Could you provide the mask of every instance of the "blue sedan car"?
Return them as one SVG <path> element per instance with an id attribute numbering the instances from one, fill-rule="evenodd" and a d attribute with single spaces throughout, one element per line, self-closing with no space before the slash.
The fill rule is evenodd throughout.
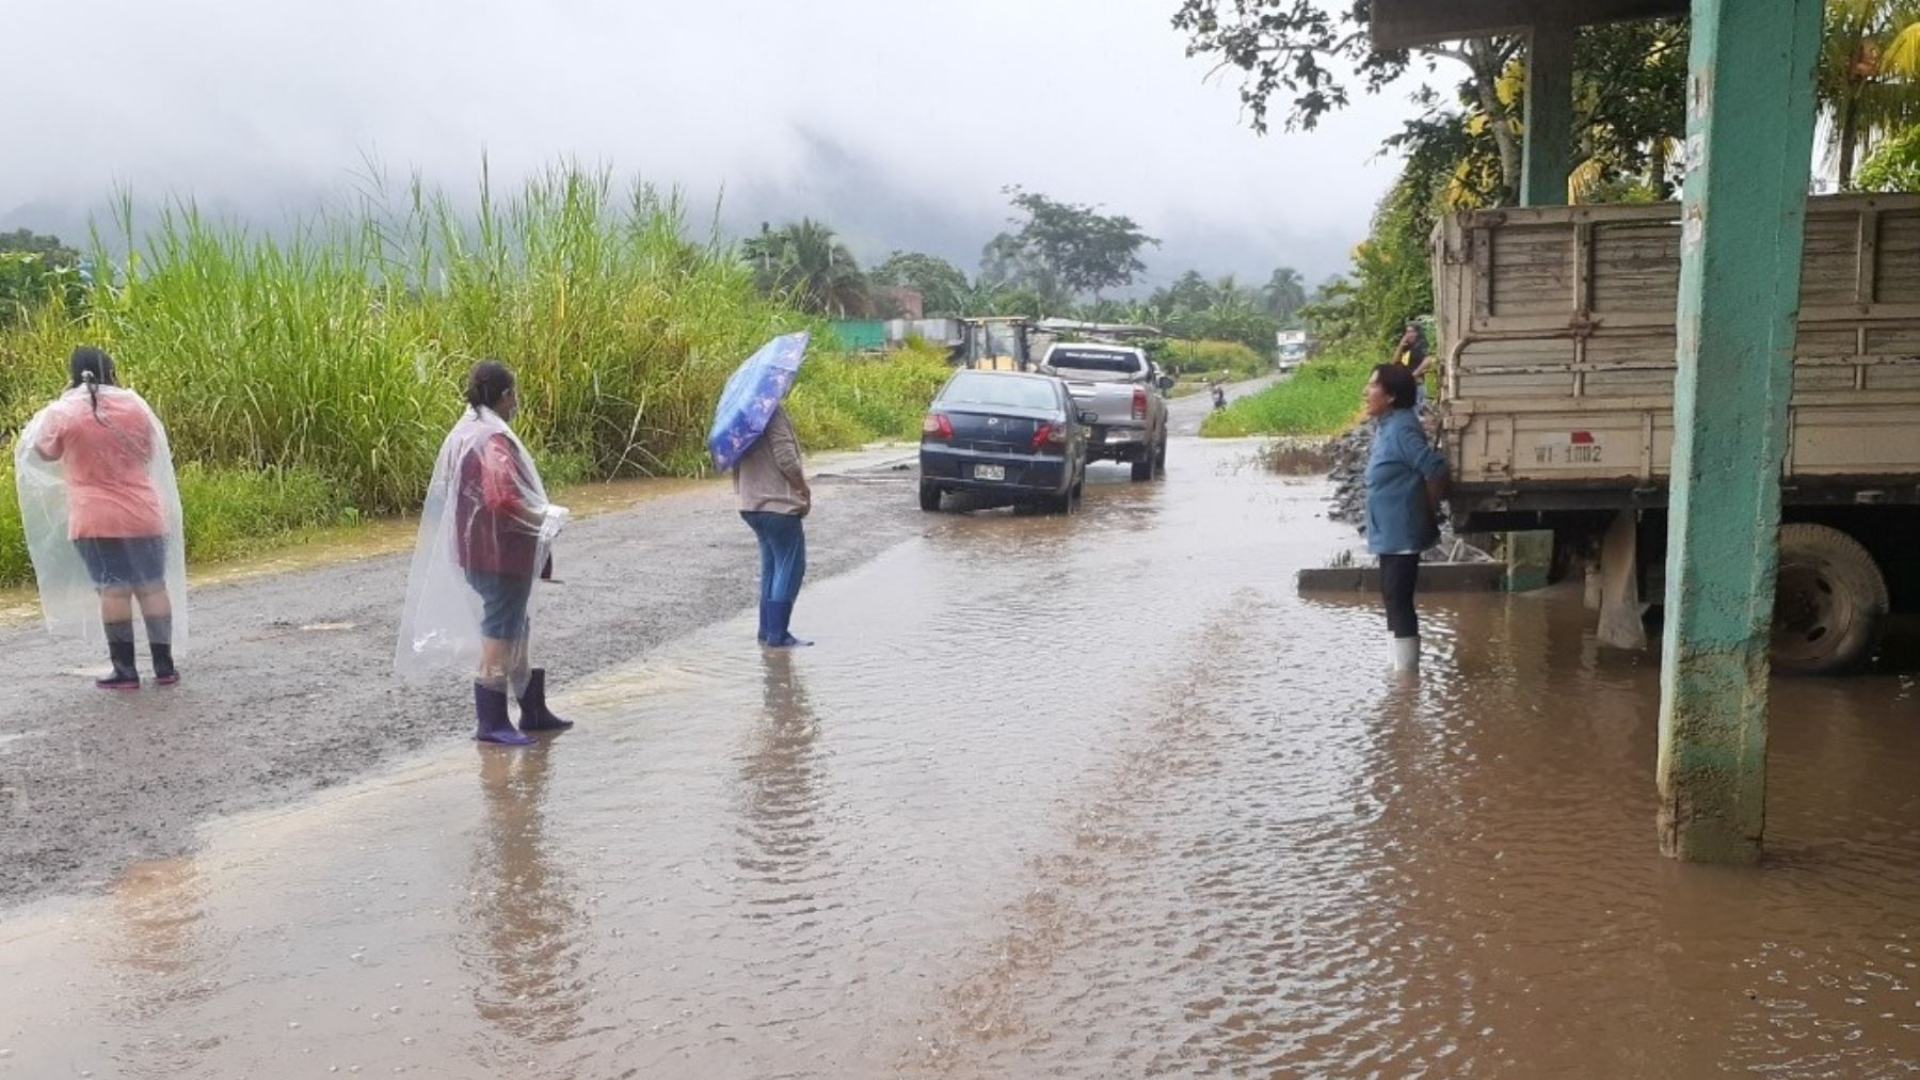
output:
<path id="1" fill-rule="evenodd" d="M 1032 503 L 1057 512 L 1066 512 L 1081 492 L 1086 470 L 1086 427 L 1063 381 L 1046 376 L 1010 372 L 963 370 L 953 375 L 936 396 L 923 423 L 920 451 L 920 503 L 923 511 L 938 511 L 945 492 L 968 492 L 1013 502 Z"/>

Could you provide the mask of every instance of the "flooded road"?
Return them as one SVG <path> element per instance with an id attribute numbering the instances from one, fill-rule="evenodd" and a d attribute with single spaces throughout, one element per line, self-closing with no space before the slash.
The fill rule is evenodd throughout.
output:
<path id="1" fill-rule="evenodd" d="M 169 858 L 195 848 L 195 829 L 208 820 L 289 805 L 327 788 L 352 783 L 430 748 L 464 743 L 474 724 L 471 687 L 456 679 L 403 683 L 390 672 L 414 526 L 391 522 L 194 577 L 189 589 L 195 630 L 179 686 L 105 695 L 90 684 L 102 671 L 102 655 L 49 637 L 37 618 L 0 621 L 0 652 L 10 661 L 0 696 L 0 909 L 48 896 L 105 889 L 129 863 Z M 566 495 L 582 512 L 555 550 L 559 582 L 535 594 L 535 655 L 560 693 L 586 677 L 738 615 L 756 593 L 757 550 L 726 481 L 663 481 L 570 488 Z M 862 479 L 900 456 L 897 447 L 871 453 L 823 455 L 813 460 L 820 512 L 810 521 L 814 573 L 826 578 L 859 565 L 925 528 L 888 490 Z"/>
<path id="2" fill-rule="evenodd" d="M 1211 396 L 1204 388 L 1205 375 L 1196 374 L 1187 376 L 1190 386 L 1194 385 L 1195 392 L 1172 399 L 1169 403 L 1169 432 L 1175 436 L 1197 436 L 1205 419 L 1214 409 Z M 1229 402 L 1254 394 L 1291 377 L 1291 373 L 1276 373 L 1249 380 L 1226 384 L 1225 391 Z"/>
<path id="3" fill-rule="evenodd" d="M 1249 446 L 1179 441 L 1165 483 L 1132 486 L 1099 469 L 1078 516 L 918 515 L 908 481 L 891 484 L 918 533 L 803 594 L 795 628 L 822 645 L 787 655 L 757 650 L 743 614 L 572 684 L 556 705 L 579 729 L 524 752 L 448 744 L 295 805 L 207 826 L 192 855 L 134 866 L 100 898 L 46 900 L 0 922 L 0 1078 L 679 1077 L 1894 1077 L 1920 1072 L 1920 736 L 1907 677 L 1776 683 L 1767 865 L 1743 870 L 1681 866 L 1658 857 L 1654 831 L 1655 663 L 1597 651 L 1576 594 L 1426 598 L 1426 672 L 1415 682 L 1386 676 L 1383 622 L 1372 604 L 1296 597 L 1292 572 L 1348 545 L 1346 531 L 1321 519 L 1324 482 L 1267 474 Z"/>

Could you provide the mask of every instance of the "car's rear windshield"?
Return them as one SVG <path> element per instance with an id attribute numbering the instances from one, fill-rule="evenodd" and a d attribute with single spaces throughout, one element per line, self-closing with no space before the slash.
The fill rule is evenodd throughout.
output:
<path id="1" fill-rule="evenodd" d="M 1002 377 L 981 373 L 960 373 L 953 378 L 939 398 L 944 402 L 1040 409 L 1055 409 L 1059 404 L 1055 384 L 1030 377 Z"/>
<path id="2" fill-rule="evenodd" d="M 1047 364 L 1053 368 L 1130 375 L 1137 375 L 1142 369 L 1141 360 L 1134 354 L 1102 350 L 1081 350 L 1056 348 L 1048 355 Z"/>

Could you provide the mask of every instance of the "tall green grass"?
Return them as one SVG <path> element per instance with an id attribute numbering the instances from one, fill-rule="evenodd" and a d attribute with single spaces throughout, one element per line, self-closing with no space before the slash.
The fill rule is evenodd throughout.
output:
<path id="1" fill-rule="evenodd" d="M 787 404 L 804 446 L 820 448 L 854 446 L 878 438 L 916 440 L 930 399 L 952 371 L 943 348 L 916 343 L 880 359 L 829 351 L 808 360 Z"/>
<path id="2" fill-rule="evenodd" d="M 95 240 L 96 281 L 79 316 L 52 302 L 0 333 L 0 433 L 8 437 L 64 385 L 65 357 L 77 343 L 99 344 L 114 353 L 123 382 L 143 394 L 166 424 L 182 474 L 191 545 L 203 557 L 244 550 L 246 535 L 279 535 L 317 523 L 418 507 L 439 443 L 461 409 L 465 373 L 476 358 L 503 358 L 519 374 L 522 413 L 514 422 L 551 482 L 647 475 L 693 475 L 706 468 L 705 436 L 720 387 L 739 361 L 775 334 L 812 326 L 818 341 L 791 399 L 801 436 L 815 449 L 909 434 L 946 369 L 935 354 L 911 352 L 892 361 L 858 361 L 835 351 L 825 326 L 758 292 L 751 273 L 717 234 L 693 235 L 679 197 L 640 183 L 618 193 L 607 171 L 556 166 L 503 197 L 483 173 L 473 211 L 418 181 L 394 191 L 374 182 L 354 205 L 301 223 L 281 237 L 206 218 L 191 202 L 175 204 L 147 223 L 122 199 L 112 245 Z M 16 511 L 0 518 L 0 582 L 24 580 Z"/>
<path id="3" fill-rule="evenodd" d="M 1201 434 L 1210 437 L 1236 437 L 1252 435 L 1335 435 L 1347 429 L 1361 416 L 1361 394 L 1377 360 L 1356 349 L 1339 351 L 1314 358 L 1298 368 L 1291 378 L 1231 403 L 1226 409 L 1214 412 L 1203 422 Z"/>

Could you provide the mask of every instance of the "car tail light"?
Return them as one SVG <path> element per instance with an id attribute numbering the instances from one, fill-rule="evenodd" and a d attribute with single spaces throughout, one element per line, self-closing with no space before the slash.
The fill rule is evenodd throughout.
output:
<path id="1" fill-rule="evenodd" d="M 1030 447 L 1036 452 L 1046 445 L 1063 445 L 1066 441 L 1066 431 L 1064 425 L 1057 426 L 1050 423 L 1042 423 L 1036 430 Z"/>
<path id="2" fill-rule="evenodd" d="M 924 418 L 922 428 L 923 436 L 929 436 L 941 440 L 951 440 L 955 434 L 950 420 L 946 415 L 937 413 L 930 413 Z"/>
<path id="3" fill-rule="evenodd" d="M 1137 421 L 1145 421 L 1147 414 L 1147 394 L 1144 388 L 1135 388 L 1133 392 L 1132 409 L 1132 418 Z"/>

